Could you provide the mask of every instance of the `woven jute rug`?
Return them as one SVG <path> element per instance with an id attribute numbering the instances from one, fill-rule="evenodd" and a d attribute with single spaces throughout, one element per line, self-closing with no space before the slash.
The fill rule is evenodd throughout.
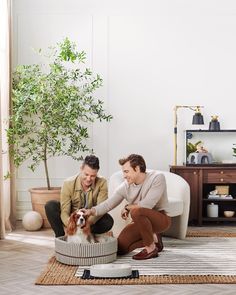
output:
<path id="1" fill-rule="evenodd" d="M 81 279 L 84 269 L 89 269 L 89 267 L 68 266 L 60 263 L 53 257 L 50 259 L 46 268 L 36 281 L 36 284 L 45 285 L 121 285 L 156 284 L 236 284 L 236 257 L 235 253 L 236 245 L 236 239 L 225 237 L 191 237 L 181 240 L 164 237 L 164 251 L 160 253 L 159 257 L 152 259 L 138 261 L 132 259 L 133 252 L 119 257 L 113 263 L 117 264 L 124 263 L 130 264 L 133 270 L 139 270 L 139 278 L 129 279 L 95 279 L 91 280 Z"/>
<path id="2" fill-rule="evenodd" d="M 38 285 L 133 285 L 156 284 L 236 284 L 236 275 L 156 275 L 146 276 L 142 275 L 138 278 L 132 279 L 97 279 L 85 280 L 74 276 L 78 267 L 65 265 L 57 262 L 55 257 L 52 257 L 49 261 L 46 269 L 40 276 L 37 280 L 35 284 Z"/>
<path id="3" fill-rule="evenodd" d="M 163 237 L 164 249 L 157 258 L 144 260 L 136 260 L 132 259 L 133 252 L 119 257 L 112 263 L 119 264 L 126 263 L 131 265 L 133 270 L 139 270 L 139 278 L 129 279 L 81 279 L 84 269 L 89 269 L 89 267 L 83 266 L 70 266 L 62 264 L 53 257 L 50 259 L 46 268 L 37 280 L 35 284 L 46 285 L 115 285 L 119 284 L 124 285 L 159 284 L 236 284 L 236 257 L 235 253 L 236 245 L 236 238 L 219 236 L 209 237 L 188 237 L 184 240 L 175 239 L 167 237 Z"/>

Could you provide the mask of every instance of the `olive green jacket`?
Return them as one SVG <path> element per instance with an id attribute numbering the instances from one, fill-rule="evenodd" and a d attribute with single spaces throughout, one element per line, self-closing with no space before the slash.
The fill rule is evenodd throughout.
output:
<path id="1" fill-rule="evenodd" d="M 71 213 L 78 209 L 84 208 L 85 204 L 84 193 L 82 187 L 80 177 L 79 175 L 75 175 L 65 180 L 62 187 L 60 199 L 61 209 L 61 218 L 64 225 L 67 226 L 69 217 Z M 87 208 L 90 208 L 97 205 L 102 202 L 106 200 L 108 196 L 108 192 L 107 183 L 106 179 L 102 177 L 97 177 L 93 186 L 87 191 L 88 194 L 87 203 L 88 201 Z M 90 218 L 93 224 L 102 216 L 98 216 Z"/>

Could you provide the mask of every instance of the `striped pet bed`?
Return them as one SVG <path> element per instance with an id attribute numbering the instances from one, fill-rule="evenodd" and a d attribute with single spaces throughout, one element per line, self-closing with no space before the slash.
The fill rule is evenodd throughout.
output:
<path id="1" fill-rule="evenodd" d="M 101 264 L 113 262 L 117 256 L 117 239 L 113 237 L 107 236 L 103 241 L 103 242 L 87 244 L 72 243 L 68 243 L 65 236 L 61 237 L 55 238 L 55 254 L 57 261 L 58 261 L 64 264 L 71 265 L 78 265 L 82 266 L 85 265 L 87 266 L 95 264 Z"/>

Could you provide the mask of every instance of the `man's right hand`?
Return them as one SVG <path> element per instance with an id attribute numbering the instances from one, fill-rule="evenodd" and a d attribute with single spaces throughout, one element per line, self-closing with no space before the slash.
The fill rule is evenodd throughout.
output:
<path id="1" fill-rule="evenodd" d="M 129 213 L 129 212 L 125 207 L 123 210 L 122 208 L 121 215 L 122 219 L 127 220 Z"/>

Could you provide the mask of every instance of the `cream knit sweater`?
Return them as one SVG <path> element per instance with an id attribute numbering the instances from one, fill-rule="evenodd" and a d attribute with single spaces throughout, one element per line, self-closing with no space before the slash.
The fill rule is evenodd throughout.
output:
<path id="1" fill-rule="evenodd" d="M 120 186 L 118 186 L 113 195 L 103 202 L 93 208 L 96 210 L 96 215 L 103 215 L 111 210 L 117 206 L 125 199 L 126 199 L 129 204 L 136 204 L 141 207 L 153 209 L 160 211 L 163 210 L 168 214 L 168 201 L 167 194 L 166 183 L 164 175 L 159 173 L 156 171 L 149 170 L 146 174 L 146 177 L 143 183 L 137 185 L 133 184 L 129 185 L 125 179 Z"/>

